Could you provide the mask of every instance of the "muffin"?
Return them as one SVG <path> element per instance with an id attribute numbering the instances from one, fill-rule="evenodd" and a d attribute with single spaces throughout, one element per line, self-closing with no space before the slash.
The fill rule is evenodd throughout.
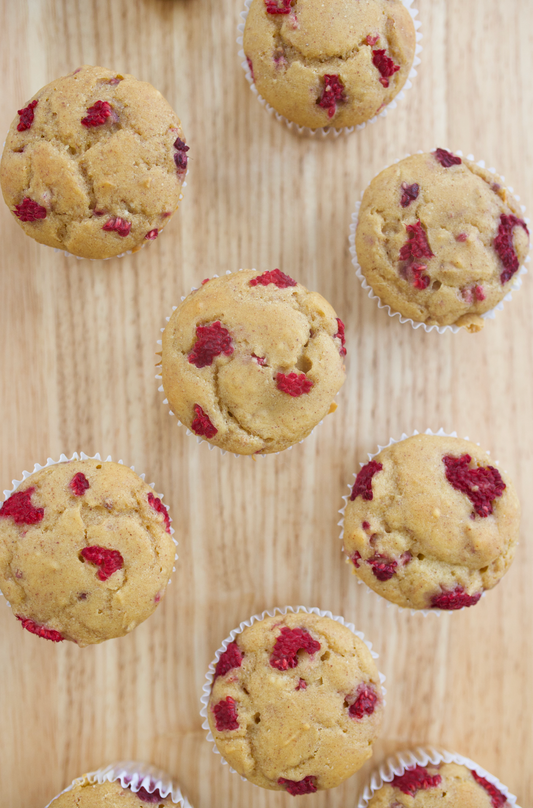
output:
<path id="1" fill-rule="evenodd" d="M 279 270 L 263 272 L 246 270 L 204 281 L 201 287 L 190 294 L 172 314 L 163 333 L 161 367 L 162 385 L 172 412 L 195 434 L 221 449 L 244 455 L 279 452 L 303 440 L 324 417 L 337 406 L 331 403 L 345 380 L 344 357 L 346 353 L 343 323 L 322 296 L 307 289 Z"/>
<path id="2" fill-rule="evenodd" d="M 69 640 L 83 646 L 125 635 L 150 616 L 165 593 L 175 558 L 175 545 L 171 535 L 170 518 L 161 500 L 135 472 L 124 465 L 96 459 L 83 459 L 47 466 L 27 477 L 0 507 L 0 589 L 10 604 L 14 615 L 29 632 L 55 642 Z"/>
<path id="3" fill-rule="evenodd" d="M 85 66 L 43 87 L 17 115 L 9 130 L 0 166 L 0 182 L 4 198 L 15 219 L 27 234 L 39 242 L 84 258 L 103 259 L 139 249 L 148 241 L 154 240 L 178 207 L 187 167 L 188 151 L 179 119 L 161 93 L 148 83 L 99 67 Z"/>
<path id="4" fill-rule="evenodd" d="M 248 626 L 225 646 L 216 663 L 207 709 L 208 722 L 218 751 L 236 772 L 258 786 L 273 790 L 284 790 L 294 796 L 335 787 L 356 772 L 372 754 L 372 745 L 377 736 L 382 720 L 383 700 L 379 674 L 367 645 L 346 626 L 331 618 L 300 611 L 260 619 Z"/>
<path id="5" fill-rule="evenodd" d="M 518 540 L 520 523 L 520 507 L 514 487 L 507 474 L 492 465 L 487 454 L 470 441 L 438 435 L 420 434 L 385 447 L 359 471 L 346 505 L 344 517 L 344 549 L 353 572 L 375 592 L 399 606 L 414 609 L 455 610 L 475 605 L 485 591 L 493 588 L 511 566 Z"/>
<path id="6" fill-rule="evenodd" d="M 337 128 L 360 125 L 377 115 L 396 97 L 406 82 L 414 62 L 416 43 L 415 27 L 411 15 L 401 0 L 333 0 L 327 3 L 320 0 L 271 0 L 251 0 L 243 34 L 243 47 L 253 81 L 258 92 L 280 115 L 299 126 L 315 129 L 330 126 Z"/>
<path id="7" fill-rule="evenodd" d="M 519 203 L 503 185 L 503 180 L 479 165 L 441 149 L 431 153 L 413 155 L 384 170 L 370 184 L 364 194 L 359 212 L 355 238 L 356 257 L 362 274 L 374 292 L 392 311 L 412 320 L 430 326 L 458 326 L 473 332 L 478 331 L 485 325 L 482 316 L 498 305 L 514 287 L 518 271 L 529 251 L 529 231 Z"/>

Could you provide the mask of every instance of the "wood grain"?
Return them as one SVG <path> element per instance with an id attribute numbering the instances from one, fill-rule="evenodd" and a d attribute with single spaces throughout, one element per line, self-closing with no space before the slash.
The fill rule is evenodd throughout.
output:
<path id="1" fill-rule="evenodd" d="M 4 207 L 0 208 L 1 282 L 0 480 L 3 489 L 35 462 L 79 450 L 121 458 L 154 480 L 170 505 L 180 544 L 180 559 L 168 595 L 156 614 L 128 637 L 91 648 L 55 647 L 25 634 L 0 603 L 0 686 L 2 803 L 10 808 L 40 808 L 79 773 L 126 756 L 150 760 L 174 774 L 196 808 L 279 808 L 293 804 L 289 796 L 255 789 L 224 768 L 205 740 L 198 713 L 203 674 L 218 644 L 243 618 L 274 605 L 313 604 L 349 618 L 374 642 L 388 685 L 386 720 L 374 762 L 393 750 L 423 742 L 440 743 L 474 759 L 508 785 L 524 808 L 533 804 L 533 644 L 533 551 L 526 537 L 533 513 L 530 491 L 533 450 L 532 278 L 481 335 L 426 335 L 387 317 L 362 291 L 350 263 L 347 234 L 351 213 L 362 189 L 385 164 L 409 152 L 438 145 L 476 155 L 499 169 L 533 210 L 532 74 L 533 70 L 533 4 L 528 0 L 416 0 L 423 23 L 423 61 L 413 88 L 390 116 L 352 136 L 331 141 L 298 137 L 267 115 L 250 92 L 237 59 L 236 26 L 242 0 L 3 0 L 0 4 L 0 64 L 3 90 L 0 131 L 6 131 L 15 112 L 42 85 L 84 63 L 103 65 L 150 81 L 163 92 L 181 117 L 191 148 L 190 175 L 182 207 L 160 240 L 136 255 L 101 263 L 71 259 L 26 239 Z M 192 285 L 211 274 L 241 267 L 279 267 L 329 298 L 348 327 L 348 378 L 335 413 L 301 447 L 258 462 L 210 451 L 187 436 L 168 415 L 154 379 L 155 344 L 166 315 Z M 426 427 L 451 429 L 482 443 L 514 477 L 524 507 L 523 536 L 515 564 L 500 586 L 474 610 L 441 618 L 401 615 L 357 586 L 342 562 L 337 524 L 341 496 L 359 461 L 391 436 Z M 352 806 L 372 763 L 338 789 L 312 798 L 315 808 Z"/>

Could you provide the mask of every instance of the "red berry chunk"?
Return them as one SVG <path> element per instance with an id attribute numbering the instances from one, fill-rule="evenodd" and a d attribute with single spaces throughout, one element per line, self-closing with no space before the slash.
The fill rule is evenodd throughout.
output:
<path id="1" fill-rule="evenodd" d="M 25 131 L 30 129 L 33 123 L 34 119 L 34 110 L 38 104 L 38 100 L 34 100 L 25 108 L 18 110 L 18 115 L 20 116 L 20 120 L 17 126 L 17 130 L 20 132 Z"/>
<path id="2" fill-rule="evenodd" d="M 42 521 L 44 514 L 44 508 L 36 508 L 31 502 L 31 496 L 36 491 L 35 487 L 31 487 L 23 491 L 14 493 L 4 502 L 0 508 L 0 517 L 7 518 L 13 518 L 15 524 L 22 524 L 31 525 Z"/>
<path id="3" fill-rule="evenodd" d="M 415 224 L 406 226 L 408 241 L 401 249 L 399 255 L 401 261 L 410 261 L 425 258 L 429 259 L 434 257 L 428 242 L 427 235 L 420 221 Z"/>
<path id="4" fill-rule="evenodd" d="M 454 165 L 458 165 L 462 163 L 462 159 L 450 152 L 443 149 L 438 148 L 434 153 L 434 155 L 437 160 L 443 167 L 448 168 Z"/>
<path id="5" fill-rule="evenodd" d="M 480 302 L 484 300 L 485 300 L 486 297 L 483 286 L 478 285 L 474 287 L 474 296 L 476 300 Z"/>
<path id="6" fill-rule="evenodd" d="M 306 681 L 300 678 L 298 684 L 295 689 L 298 691 L 307 689 L 307 685 Z"/>
<path id="7" fill-rule="evenodd" d="M 155 240 L 158 236 L 159 232 L 157 228 L 150 231 L 145 235 L 145 239 L 150 240 Z"/>
<path id="8" fill-rule="evenodd" d="M 460 585 L 451 590 L 444 590 L 440 593 L 434 596 L 431 601 L 431 608 L 439 609 L 449 611 L 458 610 L 476 605 L 480 599 L 482 593 L 477 593 L 473 595 L 468 595 Z"/>
<path id="9" fill-rule="evenodd" d="M 494 247 L 500 258 L 504 266 L 504 270 L 501 275 L 501 283 L 503 284 L 510 280 L 513 275 L 518 271 L 519 267 L 518 257 L 514 249 L 513 236 L 513 231 L 515 227 L 520 226 L 524 228 L 525 232 L 529 235 L 528 227 L 524 221 L 513 215 L 508 215 L 502 214 L 497 236 L 494 241 Z"/>
<path id="10" fill-rule="evenodd" d="M 279 288 L 295 287 L 298 283 L 278 269 L 275 269 L 271 271 L 267 271 L 260 275 L 255 277 L 250 280 L 250 285 L 253 286 L 259 285 L 266 286 L 273 284 Z"/>
<path id="11" fill-rule="evenodd" d="M 506 487 L 498 470 L 492 466 L 473 468 L 468 468 L 472 459 L 470 455 L 466 454 L 458 458 L 451 456 L 446 456 L 442 459 L 446 467 L 446 478 L 454 489 L 466 494 L 474 506 L 475 513 L 484 518 L 493 513 L 493 501 L 502 495 Z"/>
<path id="12" fill-rule="evenodd" d="M 19 615 L 17 615 L 17 619 L 21 622 L 24 629 L 42 638 L 55 642 L 60 642 L 64 639 L 60 632 L 52 629 L 48 629 L 41 625 L 39 625 L 32 620 Z"/>
<path id="13" fill-rule="evenodd" d="M 429 286 L 431 279 L 427 274 L 424 274 L 427 269 L 427 266 L 422 264 L 413 264 L 410 268 L 412 279 L 412 284 L 415 288 L 423 290 Z"/>
<path id="14" fill-rule="evenodd" d="M 174 156 L 174 161 L 179 172 L 180 171 L 184 171 L 187 169 L 188 161 L 188 157 L 186 153 L 189 151 L 190 147 L 185 144 L 185 142 L 178 137 L 173 145 L 176 150 L 176 154 Z"/>
<path id="15" fill-rule="evenodd" d="M 345 328 L 344 324 L 340 318 L 336 318 L 338 326 L 338 330 L 334 337 L 339 339 L 341 343 L 341 347 L 339 352 L 341 356 L 346 356 L 347 352 L 345 345 L 346 344 L 345 335 Z"/>
<path id="16" fill-rule="evenodd" d="M 365 43 L 371 46 L 374 46 L 378 42 L 380 38 L 380 34 L 372 35 L 369 34 L 365 39 Z"/>
<path id="17" fill-rule="evenodd" d="M 125 220 L 119 217 L 115 217 L 110 219 L 106 222 L 102 228 L 104 231 L 113 232 L 117 232 L 118 235 L 122 237 L 127 237 L 129 234 L 131 229 L 132 223 Z"/>
<path id="18" fill-rule="evenodd" d="M 307 379 L 306 374 L 298 374 L 294 372 L 289 374 L 277 373 L 276 376 L 276 385 L 278 390 L 293 397 L 298 397 L 305 394 L 308 394 L 314 385 L 313 381 Z"/>
<path id="19" fill-rule="evenodd" d="M 358 719 L 362 719 L 366 716 L 371 716 L 374 712 L 378 701 L 378 697 L 372 686 L 362 683 L 357 690 L 356 699 L 349 708 L 349 715 L 354 718 Z"/>
<path id="20" fill-rule="evenodd" d="M 196 416 L 192 422 L 191 428 L 194 433 L 199 436 L 204 436 L 209 439 L 214 437 L 218 431 L 214 426 L 208 416 L 198 404 L 194 404 L 194 409 Z"/>
<path id="21" fill-rule="evenodd" d="M 111 115 L 112 106 L 108 102 L 99 100 L 92 106 L 87 109 L 87 116 L 81 119 L 81 124 L 88 128 L 101 126 L 106 123 L 106 121 Z"/>
<path id="22" fill-rule="evenodd" d="M 150 506 L 157 512 L 163 514 L 166 532 L 169 533 L 171 532 L 170 527 L 170 519 L 169 515 L 168 510 L 161 500 L 152 493 L 150 491 L 148 494 L 148 501 Z"/>
<path id="23" fill-rule="evenodd" d="M 351 556 L 351 560 L 355 567 L 358 569 L 360 568 L 360 563 L 359 563 L 362 557 L 359 551 L 355 551 L 355 553 Z"/>
<path id="24" fill-rule="evenodd" d="M 332 75 L 324 74 L 324 87 L 321 98 L 317 100 L 317 105 L 327 110 L 329 118 L 332 118 L 336 112 L 337 103 L 346 100 L 344 90 L 344 86 L 341 81 L 339 75 L 335 74 Z"/>
<path id="25" fill-rule="evenodd" d="M 442 779 L 438 774 L 433 776 L 429 775 L 427 769 L 417 765 L 412 768 L 408 768 L 403 775 L 396 775 L 391 782 L 392 787 L 400 789 L 405 794 L 413 796 L 420 790 L 426 790 L 430 788 L 436 787 L 441 783 Z"/>
<path id="26" fill-rule="evenodd" d="M 402 193 L 400 205 L 405 208 L 409 207 L 413 201 L 414 201 L 418 198 L 420 190 L 420 186 L 415 183 L 409 186 L 407 183 L 403 182 L 401 186 Z"/>
<path id="27" fill-rule="evenodd" d="M 468 234 L 466 233 L 461 233 L 456 236 L 456 240 L 459 242 L 466 242 L 468 238 Z"/>
<path id="28" fill-rule="evenodd" d="M 82 496 L 85 492 L 90 486 L 89 482 L 83 473 L 79 472 L 74 475 L 69 484 L 69 486 L 76 496 Z"/>
<path id="29" fill-rule="evenodd" d="M 396 572 L 398 564 L 396 560 L 385 558 L 387 557 L 377 554 L 372 558 L 367 560 L 366 563 L 372 567 L 372 571 L 375 577 L 380 581 L 384 582 L 390 580 Z"/>
<path id="30" fill-rule="evenodd" d="M 259 357 L 254 354 L 252 354 L 252 358 L 255 359 L 260 366 L 265 366 L 266 364 L 266 358 L 264 357 Z"/>
<path id="31" fill-rule="evenodd" d="M 270 660 L 270 665 L 278 670 L 283 671 L 297 666 L 299 660 L 297 654 L 299 650 L 305 651 L 311 655 L 320 650 L 321 646 L 319 642 L 313 638 L 307 630 L 302 628 L 298 628 L 292 629 L 287 627 L 283 627 L 275 643 Z"/>
<path id="32" fill-rule="evenodd" d="M 36 202 L 27 197 L 26 196 L 21 204 L 15 206 L 15 214 L 19 219 L 20 221 L 31 222 L 46 218 L 47 214 L 46 208 L 40 205 Z"/>
<path id="33" fill-rule="evenodd" d="M 218 731 L 231 731 L 239 728 L 236 709 L 236 702 L 232 697 L 228 697 L 221 701 L 213 707 L 213 711 L 215 718 L 216 727 Z"/>
<path id="34" fill-rule="evenodd" d="M 386 55 L 386 49 L 381 50 L 374 50 L 372 60 L 374 65 L 379 71 L 381 75 L 380 81 L 385 88 L 388 88 L 390 83 L 389 80 L 393 75 L 401 69 L 400 65 L 396 65 L 390 57 Z"/>
<path id="35" fill-rule="evenodd" d="M 267 13 L 272 14 L 289 14 L 291 10 L 291 0 L 265 0 L 266 7 Z"/>
<path id="36" fill-rule="evenodd" d="M 253 80 L 255 80 L 252 60 L 248 57 L 246 57 L 248 66 L 249 68 L 252 79 Z"/>
<path id="37" fill-rule="evenodd" d="M 317 779 L 315 776 L 307 776 L 300 781 L 294 781 L 283 778 L 278 778 L 278 784 L 284 786 L 287 792 L 293 796 L 303 795 L 305 794 L 314 793 L 317 791 L 317 787 L 316 783 Z"/>
<path id="38" fill-rule="evenodd" d="M 143 786 L 137 792 L 133 792 L 141 801 L 154 804 L 159 802 L 164 799 L 160 791 L 156 789 L 156 790 L 152 792 L 148 792 Z"/>
<path id="39" fill-rule="evenodd" d="M 91 546 L 82 549 L 81 554 L 84 559 L 89 562 L 94 564 L 99 567 L 98 574 L 98 578 L 102 581 L 106 581 L 113 574 L 122 568 L 124 564 L 123 556 L 118 551 L 98 546 Z"/>
<path id="40" fill-rule="evenodd" d="M 357 475 L 350 498 L 353 502 L 357 496 L 361 495 L 364 500 L 369 501 L 373 500 L 372 479 L 374 475 L 382 470 L 383 466 L 382 464 L 372 460 L 361 468 L 361 469 Z"/>
<path id="41" fill-rule="evenodd" d="M 243 655 L 235 641 L 228 645 L 226 649 L 220 656 L 215 669 L 214 682 L 219 676 L 223 676 L 233 668 L 238 668 L 242 665 Z"/>
<path id="42" fill-rule="evenodd" d="M 493 808 L 501 808 L 506 804 L 507 800 L 504 794 L 501 792 L 491 783 L 487 779 L 482 777 L 472 770 L 472 775 L 476 782 L 485 789 L 491 798 L 491 801 Z"/>
<path id="43" fill-rule="evenodd" d="M 232 342 L 232 338 L 228 330 L 223 327 L 219 321 L 209 325 L 196 327 L 196 341 L 191 352 L 188 357 L 189 363 L 194 364 L 198 369 L 212 365 L 214 358 L 220 355 L 230 356 L 235 351 Z"/>

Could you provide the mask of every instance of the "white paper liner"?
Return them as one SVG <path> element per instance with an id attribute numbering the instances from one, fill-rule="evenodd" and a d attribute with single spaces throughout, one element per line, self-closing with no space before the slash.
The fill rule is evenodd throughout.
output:
<path id="1" fill-rule="evenodd" d="M 511 806 L 519 808 L 516 802 L 517 798 L 495 777 L 471 760 L 458 754 L 449 752 L 436 747 L 419 747 L 412 751 L 404 751 L 397 753 L 386 760 L 373 775 L 370 781 L 366 786 L 357 803 L 357 808 L 366 808 L 375 793 L 387 783 L 390 783 L 395 776 L 400 776 L 409 768 L 418 765 L 425 767 L 430 764 L 437 765 L 441 763 L 455 763 L 473 770 L 481 777 L 487 780 L 506 796 L 507 800 L 506 807 Z"/>
<path id="2" fill-rule="evenodd" d="M 453 324 L 444 326 L 430 325 L 404 317 L 400 312 L 392 310 L 388 304 L 383 303 L 367 281 L 363 273 L 357 257 L 356 246 L 356 233 L 362 201 L 364 194 L 371 183 L 361 192 L 361 200 L 356 203 L 355 211 L 352 215 L 349 240 L 352 263 L 356 271 L 356 275 L 364 290 L 368 290 L 368 297 L 377 301 L 379 309 L 384 309 L 392 319 L 398 315 L 400 323 L 409 323 L 415 330 L 422 327 L 426 333 L 436 330 L 440 335 L 449 332 L 456 334 L 464 328 Z M 529 252 L 522 265 L 512 278 L 510 290 L 496 306 L 480 316 L 483 320 L 494 320 L 497 311 L 502 311 L 504 302 L 512 300 L 512 291 L 518 291 L 522 285 L 522 278 L 528 271 L 525 265 L 531 261 Z M 476 161 L 474 156 L 470 154 L 464 158 L 487 170 L 504 183 L 506 178 L 498 174 L 494 168 L 487 168 L 484 160 Z M 392 165 L 395 165 L 413 155 L 409 154 L 380 169 L 373 179 Z M 525 216 L 527 207 L 520 205 L 526 224 L 530 226 L 530 219 Z M 516 201 L 520 203 L 520 197 L 514 194 L 514 189 L 510 186 L 505 187 L 511 193 Z M 463 157 L 463 151 L 452 152 L 459 157 Z M 416 154 L 425 154 L 420 149 Z"/>
<path id="3" fill-rule="evenodd" d="M 314 607 L 309 608 L 304 606 L 288 606 L 284 607 L 277 607 L 252 616 L 247 620 L 240 623 L 239 627 L 231 631 L 229 636 L 224 640 L 220 648 L 216 651 L 214 659 L 210 664 L 206 676 L 206 680 L 202 688 L 203 693 L 200 700 L 202 704 L 200 715 L 203 719 L 202 728 L 207 731 L 207 740 L 213 744 L 212 753 L 219 755 L 223 765 L 227 765 L 232 773 L 238 774 L 228 763 L 218 750 L 208 722 L 208 708 L 215 672 L 216 665 L 221 655 L 225 652 L 227 648 L 244 629 L 268 617 L 273 617 L 278 614 L 283 616 L 289 613 L 294 614 L 302 613 L 315 615 L 329 618 L 346 627 L 366 645 L 373 659 L 378 659 L 379 655 L 372 648 L 372 643 L 366 639 L 363 633 L 356 630 L 354 625 L 348 622 L 341 616 L 335 616 L 329 611 L 324 611 Z M 384 697 L 387 691 L 383 686 L 386 678 L 382 673 L 378 671 Z M 242 781 L 246 781 L 246 777 L 240 776 Z M 383 707 L 387 703 L 383 697 Z"/>
<path id="4" fill-rule="evenodd" d="M 238 25 L 238 32 L 237 43 L 241 48 L 238 53 L 247 80 L 253 93 L 269 114 L 273 114 L 278 121 L 284 123 L 290 129 L 301 135 L 313 136 L 317 135 L 337 137 L 342 134 L 344 135 L 364 129 L 367 124 L 375 124 L 379 118 L 385 118 L 388 112 L 396 108 L 398 101 L 403 100 L 406 91 L 412 87 L 411 79 L 417 76 L 416 68 L 421 62 L 419 56 L 423 47 L 419 44 L 423 36 L 419 31 L 422 23 L 415 19 L 418 14 L 418 10 L 412 7 L 413 0 L 402 0 L 403 4 L 409 12 L 413 20 L 416 37 L 415 55 L 412 67 L 406 82 L 400 91 L 390 103 L 378 114 L 367 121 L 355 126 L 337 129 L 332 126 L 313 129 L 303 126 L 299 126 L 278 113 L 259 93 L 255 85 L 243 48 L 243 37 L 246 21 L 252 0 L 245 0 L 245 9 L 239 14 L 244 21 Z"/>
<path id="5" fill-rule="evenodd" d="M 367 592 L 378 598 L 382 603 L 385 602 L 388 608 L 396 609 L 402 612 L 410 611 L 412 615 L 416 614 L 420 614 L 426 617 L 431 614 L 437 616 L 444 615 L 450 615 L 454 612 L 459 612 L 471 607 L 465 607 L 456 610 L 422 609 L 413 609 L 393 603 L 372 589 L 360 578 L 356 575 L 356 581 L 365 588 Z M 390 438 L 389 443 L 383 446 L 378 444 L 378 448 L 376 452 L 372 453 L 368 453 L 368 463 L 374 458 L 384 449 L 401 442 L 411 437 L 421 434 L 418 430 L 409 435 L 403 432 L 399 439 Z M 353 482 L 347 485 L 350 493 L 342 497 L 344 501 L 344 505 L 339 511 L 341 518 L 337 525 L 341 527 L 340 540 L 342 541 L 344 537 L 344 515 L 353 486 Z M 457 432 L 447 433 L 441 428 L 435 432 L 428 428 L 422 434 L 457 438 Z M 481 600 L 487 595 L 487 591 L 482 591 Z M 499 466 L 499 461 L 495 460 L 495 465 Z M 361 468 L 367 463 L 359 463 Z M 490 451 L 484 450 L 487 455 L 490 455 Z M 465 437 L 464 440 L 470 441 L 471 438 Z M 357 474 L 355 471 L 352 477 L 356 478 Z M 343 553 L 346 552 L 343 544 L 342 549 Z M 481 446 L 477 442 L 476 446 Z"/>
<path id="6" fill-rule="evenodd" d="M 179 787 L 175 785 L 169 775 L 152 765 L 135 761 L 126 761 L 111 764 L 77 778 L 45 807 L 50 808 L 54 801 L 78 785 L 88 782 L 92 784 L 119 781 L 123 788 L 128 788 L 135 793 L 144 788 L 149 794 L 158 790 L 163 798 L 171 796 L 172 802 L 184 808 L 192 808 L 187 798 L 183 796 Z"/>

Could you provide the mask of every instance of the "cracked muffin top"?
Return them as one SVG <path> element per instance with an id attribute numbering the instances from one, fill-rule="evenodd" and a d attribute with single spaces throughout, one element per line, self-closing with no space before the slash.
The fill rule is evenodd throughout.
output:
<path id="1" fill-rule="evenodd" d="M 119 781 L 99 783 L 92 783 L 86 779 L 81 783 L 77 783 L 70 789 L 54 799 L 48 808 L 141 808 L 149 803 L 154 808 L 158 808 L 175 805 L 170 795 L 163 798 L 158 790 L 150 792 L 141 787 L 136 793 L 129 788 L 123 788 Z"/>
<path id="2" fill-rule="evenodd" d="M 356 232 L 357 258 L 363 274 L 377 296 L 394 311 L 415 321 L 437 326 L 454 325 L 465 327 L 470 332 L 480 331 L 485 321 L 480 316 L 496 306 L 511 290 L 515 276 L 529 251 L 529 232 L 519 204 L 503 185 L 503 180 L 473 162 L 441 149 L 431 153 L 413 155 L 384 170 L 370 183 L 363 196 Z"/>
<path id="3" fill-rule="evenodd" d="M 300 612 L 263 619 L 244 629 L 227 648 L 218 660 L 207 712 L 210 727 L 219 752 L 238 773 L 257 785 L 271 790 L 284 790 L 295 796 L 335 787 L 356 772 L 372 754 L 372 745 L 378 734 L 382 719 L 383 699 L 378 670 L 365 643 L 346 627 L 330 618 Z"/>
<path id="4" fill-rule="evenodd" d="M 372 118 L 393 100 L 405 84 L 414 61 L 416 38 L 414 23 L 409 12 L 400 0 L 330 0 L 326 3 L 321 0 L 252 0 L 244 29 L 243 46 L 257 91 L 277 112 L 298 125 L 314 129 L 330 126 L 338 128 L 358 125 Z"/>
<path id="5" fill-rule="evenodd" d="M 170 533 L 170 521 L 166 508 L 150 487 L 132 469 L 114 462 L 86 459 L 49 466 L 29 476 L 0 507 L 0 588 L 24 628 L 40 637 L 54 641 L 69 640 L 83 646 L 125 635 L 150 616 L 165 593 L 175 558 L 175 545 Z"/>
<path id="6" fill-rule="evenodd" d="M 245 270 L 206 281 L 186 298 L 170 317 L 162 339 L 162 375 L 163 387 L 172 411 L 192 432 L 224 450 L 239 454 L 279 452 L 304 439 L 332 408 L 333 399 L 343 385 L 345 376 L 344 326 L 326 300 L 319 293 L 311 292 L 279 270 L 261 272 Z"/>
<path id="7" fill-rule="evenodd" d="M 506 473 L 492 465 L 489 456 L 473 443 L 457 438 L 420 434 L 385 448 L 359 471 L 345 509 L 344 526 L 344 548 L 354 573 L 373 590 L 395 604 L 413 609 L 455 610 L 476 604 L 484 591 L 495 587 L 511 565 L 519 538 L 520 506 L 514 486 Z"/>
<path id="8" fill-rule="evenodd" d="M 156 238 L 177 208 L 187 167 L 187 150 L 179 119 L 161 93 L 148 83 L 100 67 L 84 66 L 65 77 L 59 78 L 39 91 L 27 106 L 19 111 L 9 130 L 0 166 L 0 182 L 5 202 L 24 231 L 38 242 L 87 258 L 103 259 L 141 248 L 143 244 Z"/>
<path id="9" fill-rule="evenodd" d="M 407 768 L 402 775 L 395 776 L 391 782 L 383 785 L 373 796 L 368 804 L 368 808 L 500 808 L 509 805 L 504 794 L 485 778 L 465 766 L 454 763 L 442 763 L 437 765 L 429 764 L 425 767 L 418 765 Z"/>

